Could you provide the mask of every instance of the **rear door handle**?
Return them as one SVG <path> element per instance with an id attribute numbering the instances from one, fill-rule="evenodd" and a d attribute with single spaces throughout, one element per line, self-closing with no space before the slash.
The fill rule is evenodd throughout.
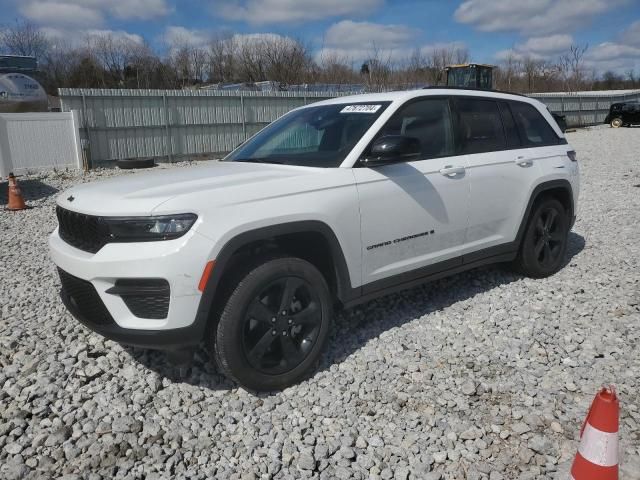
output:
<path id="1" fill-rule="evenodd" d="M 442 168 L 438 171 L 443 175 L 449 177 L 453 177 L 459 174 L 463 174 L 465 171 L 465 167 L 461 166 L 453 166 L 449 165 Z"/>
<path id="2" fill-rule="evenodd" d="M 520 156 L 515 159 L 515 162 L 518 166 L 525 167 L 531 166 L 533 163 L 533 161 L 522 156 Z"/>

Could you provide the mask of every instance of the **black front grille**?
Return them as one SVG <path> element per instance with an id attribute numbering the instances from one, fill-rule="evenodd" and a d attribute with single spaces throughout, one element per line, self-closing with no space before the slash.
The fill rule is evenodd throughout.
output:
<path id="1" fill-rule="evenodd" d="M 71 308 L 75 309 L 77 314 L 85 321 L 97 325 L 108 325 L 114 323 L 113 319 L 93 285 L 89 282 L 76 277 L 59 268 L 58 271 L 62 286 L 62 294 L 68 304 Z"/>
<path id="2" fill-rule="evenodd" d="M 106 292 L 109 293 L 119 295 L 132 313 L 137 317 L 147 319 L 163 319 L 167 317 L 169 308 L 170 298 L 170 286 L 166 279 L 120 279 L 116 281 L 115 286 Z"/>
<path id="3" fill-rule="evenodd" d="M 71 211 L 58 206 L 56 212 L 59 224 L 59 235 L 64 241 L 77 248 L 87 252 L 96 253 L 108 242 L 108 237 L 107 230 L 101 221 L 101 217 L 87 215 Z"/>

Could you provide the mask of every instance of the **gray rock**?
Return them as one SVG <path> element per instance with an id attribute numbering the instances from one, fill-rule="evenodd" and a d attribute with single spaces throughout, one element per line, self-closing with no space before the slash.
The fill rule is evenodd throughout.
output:
<path id="1" fill-rule="evenodd" d="M 435 463 L 440 464 L 445 462 L 447 458 L 448 454 L 446 451 L 441 451 L 433 453 L 433 458 L 435 462 Z"/>
<path id="2" fill-rule="evenodd" d="M 461 433 L 459 437 L 463 440 L 473 440 L 480 437 L 480 432 L 474 428 L 469 428 Z"/>
<path id="3" fill-rule="evenodd" d="M 408 467 L 400 467 L 395 470 L 394 475 L 394 480 L 408 480 L 410 471 Z"/>
<path id="4" fill-rule="evenodd" d="M 429 472 L 422 478 L 425 480 L 442 480 L 442 473 L 438 472 Z"/>
<path id="5" fill-rule="evenodd" d="M 537 453 L 542 454 L 551 454 L 554 450 L 551 442 L 544 437 L 540 435 L 535 435 L 530 438 L 527 444 L 530 449 Z"/>
<path id="6" fill-rule="evenodd" d="M 383 440 L 380 436 L 373 436 L 368 439 L 368 442 L 369 446 L 374 447 L 383 447 L 385 444 Z"/>
<path id="7" fill-rule="evenodd" d="M 23 449 L 23 448 L 20 444 L 16 443 L 9 443 L 5 445 L 4 449 L 8 454 L 13 455 L 19 454 Z"/>
<path id="8" fill-rule="evenodd" d="M 311 454 L 307 453 L 301 453 L 297 460 L 297 464 L 300 469 L 305 470 L 314 470 L 316 466 L 316 462 L 314 458 Z"/>
<path id="9" fill-rule="evenodd" d="M 367 448 L 368 444 L 366 440 L 363 437 L 359 436 L 356 440 L 355 446 L 360 449 L 364 449 Z"/>
<path id="10" fill-rule="evenodd" d="M 523 422 L 519 422 L 514 424 L 511 426 L 512 431 L 519 435 L 521 435 L 530 431 L 531 430 L 529 426 L 525 423 Z"/>
<path id="11" fill-rule="evenodd" d="M 343 458 L 347 459 L 351 459 L 355 458 L 356 455 L 354 450 L 350 447 L 344 447 L 340 448 L 339 453 Z"/>
<path id="12" fill-rule="evenodd" d="M 393 473 L 391 469 L 387 468 L 384 468 L 380 473 L 380 477 L 385 480 L 389 480 L 393 478 Z"/>
<path id="13" fill-rule="evenodd" d="M 477 388 L 475 382 L 468 380 L 463 383 L 461 387 L 461 392 L 466 395 L 470 396 L 475 394 Z"/>

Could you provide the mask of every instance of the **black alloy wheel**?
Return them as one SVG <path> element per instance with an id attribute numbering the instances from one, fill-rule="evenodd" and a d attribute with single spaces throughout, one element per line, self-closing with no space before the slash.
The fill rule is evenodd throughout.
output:
<path id="1" fill-rule="evenodd" d="M 534 254 L 538 263 L 541 267 L 546 268 L 556 263 L 563 250 L 563 244 L 565 240 L 566 233 L 561 230 L 561 223 L 559 220 L 560 213 L 553 207 L 546 207 L 537 218 L 535 226 Z"/>
<path id="2" fill-rule="evenodd" d="M 250 303 L 245 314 L 243 338 L 243 350 L 251 366 L 263 373 L 271 375 L 284 373 L 298 366 L 309 354 L 313 344 L 317 339 L 322 321 L 322 312 L 318 295 L 307 281 L 299 277 L 287 276 L 271 281 Z"/>
<path id="3" fill-rule="evenodd" d="M 292 257 L 265 259 L 245 274 L 234 284 L 216 326 L 207 336 L 209 347 L 219 366 L 230 378 L 249 390 L 256 391 L 268 391 L 279 390 L 298 382 L 311 372 L 318 360 L 327 340 L 333 313 L 333 303 L 326 280 L 316 267 L 304 260 Z"/>
<path id="4" fill-rule="evenodd" d="M 554 198 L 549 197 L 537 202 L 532 210 L 524 235 L 517 258 L 514 262 L 515 269 L 524 275 L 534 278 L 541 278 L 549 276 L 557 272 L 562 266 L 567 247 L 570 222 L 566 211 L 561 202 Z"/>

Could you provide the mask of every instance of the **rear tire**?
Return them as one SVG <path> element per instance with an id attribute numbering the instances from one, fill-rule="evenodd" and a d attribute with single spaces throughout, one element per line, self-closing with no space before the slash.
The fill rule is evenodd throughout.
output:
<path id="1" fill-rule="evenodd" d="M 623 126 L 623 122 L 621 118 L 615 118 L 610 121 L 610 126 L 613 128 L 619 128 Z"/>
<path id="2" fill-rule="evenodd" d="M 308 374 L 318 361 L 327 341 L 332 317 L 332 301 L 326 281 L 320 272 L 310 263 L 298 258 L 290 257 L 271 259 L 249 271 L 237 284 L 230 295 L 221 315 L 216 329 L 209 334 L 216 338 L 210 338 L 208 343 L 219 366 L 228 377 L 249 390 L 256 391 L 272 391 L 282 389 L 298 382 Z"/>
<path id="3" fill-rule="evenodd" d="M 566 211 L 562 204 L 554 198 L 547 198 L 535 204 L 527 225 L 517 258 L 514 263 L 515 269 L 526 276 L 534 278 L 544 278 L 556 273 L 562 266 L 568 244 L 569 222 Z"/>

